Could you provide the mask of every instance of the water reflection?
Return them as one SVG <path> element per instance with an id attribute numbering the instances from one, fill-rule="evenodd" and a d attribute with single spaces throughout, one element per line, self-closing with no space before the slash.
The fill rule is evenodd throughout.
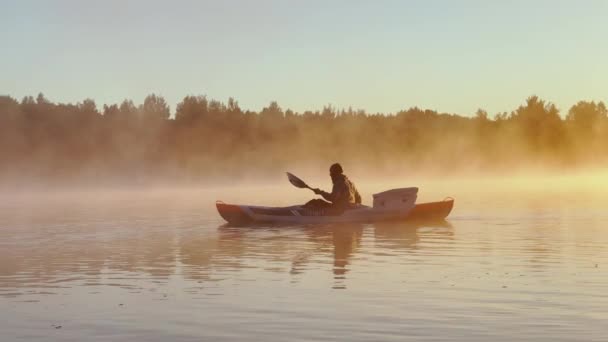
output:
<path id="1" fill-rule="evenodd" d="M 214 231 L 194 227 L 187 229 L 177 229 L 158 225 L 129 231 L 120 231 L 120 227 L 90 226 L 86 231 L 79 233 L 71 229 L 67 231 L 38 232 L 40 239 L 46 241 L 44 245 L 28 244 L 16 244 L 2 249 L 0 260 L 0 295 L 11 296 L 23 294 L 19 289 L 26 289 L 31 293 L 48 293 L 48 289 L 75 286 L 116 286 L 128 289 L 143 289 L 136 280 L 141 279 L 151 279 L 158 284 L 166 283 L 172 275 L 178 275 L 184 279 L 198 282 L 226 280 L 232 274 L 251 269 L 290 275 L 297 282 L 297 277 L 309 271 L 327 270 L 334 279 L 333 288 L 346 288 L 348 273 L 363 243 L 373 248 L 358 257 L 364 261 L 371 253 L 382 254 L 391 249 L 418 249 L 421 232 L 433 240 L 438 233 L 448 239 L 453 235 L 451 226 L 446 221 L 426 223 L 341 224 L 302 226 L 233 227 L 223 224 Z"/>

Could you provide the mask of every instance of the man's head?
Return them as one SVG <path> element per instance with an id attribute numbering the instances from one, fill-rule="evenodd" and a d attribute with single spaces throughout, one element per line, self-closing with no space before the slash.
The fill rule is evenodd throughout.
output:
<path id="1" fill-rule="evenodd" d="M 342 166 L 338 163 L 333 163 L 335 164 L 332 164 L 329 171 L 330 171 L 330 176 L 334 177 L 342 174 L 343 172 Z"/>

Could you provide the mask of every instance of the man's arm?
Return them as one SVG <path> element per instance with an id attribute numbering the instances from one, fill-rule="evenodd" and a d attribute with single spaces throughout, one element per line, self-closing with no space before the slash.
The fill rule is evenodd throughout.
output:
<path id="1" fill-rule="evenodd" d="M 334 196 L 333 195 L 333 190 L 332 193 L 324 192 L 326 191 L 321 191 L 320 194 L 324 199 L 333 203 Z"/>
<path id="2" fill-rule="evenodd" d="M 318 189 L 318 188 L 314 190 L 315 194 L 321 195 L 324 199 L 328 201 L 333 203 L 335 199 L 338 192 L 338 189 L 336 185 L 334 184 L 332 188 L 332 193 L 329 193 L 325 191 Z"/>

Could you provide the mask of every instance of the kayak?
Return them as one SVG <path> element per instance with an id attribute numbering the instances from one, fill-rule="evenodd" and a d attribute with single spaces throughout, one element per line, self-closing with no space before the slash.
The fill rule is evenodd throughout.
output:
<path id="1" fill-rule="evenodd" d="M 374 201 L 373 206 L 353 205 L 345 210 L 338 212 L 326 209 L 316 209 L 308 208 L 303 205 L 296 205 L 284 207 L 274 207 L 230 204 L 220 201 L 216 201 L 216 207 L 221 217 L 231 224 L 278 223 L 304 224 L 327 223 L 354 222 L 368 223 L 382 221 L 389 221 L 404 220 L 408 221 L 421 220 L 444 220 L 450 213 L 454 204 L 454 199 L 448 197 L 442 201 L 416 204 L 417 187 L 390 190 L 374 195 Z"/>

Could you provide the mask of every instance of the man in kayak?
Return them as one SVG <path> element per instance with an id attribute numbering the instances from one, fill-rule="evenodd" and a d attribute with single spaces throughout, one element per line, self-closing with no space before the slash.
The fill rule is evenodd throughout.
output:
<path id="1" fill-rule="evenodd" d="M 314 199 L 306 203 L 305 207 L 318 209 L 327 208 L 331 208 L 341 212 L 349 207 L 361 203 L 361 197 L 355 186 L 343 172 L 342 166 L 338 163 L 336 163 L 330 166 L 330 174 L 333 185 L 331 194 L 317 188 L 312 190 L 318 195 L 321 195 L 327 202 L 321 199 Z"/>

